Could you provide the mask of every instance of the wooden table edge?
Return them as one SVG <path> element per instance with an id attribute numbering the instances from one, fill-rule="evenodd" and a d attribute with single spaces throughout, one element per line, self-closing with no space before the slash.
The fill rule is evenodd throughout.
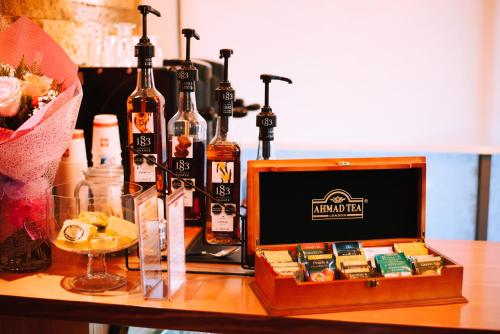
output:
<path id="1" fill-rule="evenodd" d="M 304 333 L 326 332 L 331 333 L 358 333 L 362 332 L 377 333 L 497 333 L 499 331 L 460 328 L 417 326 L 413 325 L 387 324 L 355 322 L 332 320 L 311 319 L 296 317 L 286 317 L 212 312 L 151 307 L 137 305 L 133 306 L 77 301 L 66 301 L 26 297 L 10 296 L 0 296 L 0 314 L 8 316 L 21 317 L 30 317 L 60 320 L 105 323 L 119 325 L 197 331 L 208 331 L 220 333 L 279 333 L 283 332 Z"/>

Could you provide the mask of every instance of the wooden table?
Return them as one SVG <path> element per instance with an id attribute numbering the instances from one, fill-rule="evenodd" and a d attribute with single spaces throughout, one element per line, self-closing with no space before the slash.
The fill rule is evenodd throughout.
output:
<path id="1" fill-rule="evenodd" d="M 108 260 L 110 271 L 120 272 L 128 277 L 129 283 L 126 288 L 97 295 L 87 295 L 69 292 L 60 285 L 64 276 L 77 274 L 85 268 L 86 257 L 55 251 L 53 264 L 47 271 L 34 274 L 0 274 L 0 314 L 4 315 L 129 325 L 147 327 L 235 333 L 355 333 L 451 333 L 482 331 L 500 332 L 500 243 L 476 241 L 429 241 L 430 246 L 449 256 L 465 267 L 463 293 L 470 303 L 449 305 L 320 314 L 286 317 L 269 317 L 250 288 L 253 277 L 189 274 L 186 284 L 173 300 L 144 300 L 139 289 L 139 272 L 127 272 L 123 265 L 123 258 L 112 258 Z M 200 269 L 237 270 L 237 266 L 191 265 Z"/>

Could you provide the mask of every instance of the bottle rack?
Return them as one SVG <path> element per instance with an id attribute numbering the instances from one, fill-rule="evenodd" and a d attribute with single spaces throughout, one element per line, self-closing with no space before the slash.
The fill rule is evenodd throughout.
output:
<path id="1" fill-rule="evenodd" d="M 253 270 L 254 266 L 248 261 L 247 248 L 247 236 L 248 230 L 246 212 L 246 207 L 240 206 L 240 213 L 242 207 L 245 211 L 245 214 L 237 213 L 240 219 L 241 229 L 240 237 L 241 257 L 240 266 L 246 270 Z M 170 170 L 169 168 L 161 164 L 137 151 L 131 145 L 127 147 L 135 154 L 141 155 L 146 160 L 160 168 L 166 173 L 170 173 L 184 183 L 188 183 L 191 181 L 186 180 Z M 208 274 L 221 275 L 253 276 L 254 276 L 254 272 L 224 272 L 214 271 L 192 270 L 186 270 L 186 273 Z M 140 271 L 140 266 L 135 267 L 131 265 L 129 249 L 125 249 L 125 265 L 128 271 Z M 205 196 L 211 197 L 213 201 L 218 201 L 205 191 L 192 184 L 191 184 L 195 189 L 200 191 Z M 166 268 L 161 271 L 167 272 Z M 219 204 L 224 206 L 224 202 Z M 230 245 L 234 247 L 238 245 Z M 205 226 L 203 226 L 204 231 Z"/>
<path id="2" fill-rule="evenodd" d="M 247 222 L 246 215 L 240 215 L 241 227 L 241 234 L 240 243 L 241 253 L 240 264 L 242 269 L 249 270 L 254 270 L 254 266 L 250 264 L 248 260 L 247 249 Z M 186 273 L 206 274 L 221 275 L 253 276 L 254 276 L 254 272 L 226 272 L 214 271 L 192 270 L 186 270 Z M 140 271 L 140 266 L 135 267 L 131 265 L 130 258 L 130 254 L 129 249 L 125 249 L 125 265 L 128 271 Z M 162 272 L 167 272 L 167 269 L 162 269 Z M 162 258 L 162 262 L 164 261 Z"/>

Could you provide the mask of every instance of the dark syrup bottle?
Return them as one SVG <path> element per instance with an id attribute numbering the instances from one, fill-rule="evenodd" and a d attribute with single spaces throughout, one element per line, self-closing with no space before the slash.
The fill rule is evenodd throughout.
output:
<path id="1" fill-rule="evenodd" d="M 178 112 L 168 121 L 168 163 L 170 168 L 181 177 L 190 181 L 199 188 L 205 189 L 205 167 L 206 161 L 205 154 L 206 146 L 207 124 L 196 108 L 195 85 L 197 78 L 197 71 L 190 59 L 190 38 L 200 39 L 194 29 L 183 29 L 182 33 L 186 38 L 186 59 L 183 66 L 177 71 L 177 78 L 179 83 L 178 104 Z M 186 223 L 201 223 L 204 213 L 204 196 L 186 182 L 184 196 L 184 216 Z M 169 174 L 168 179 L 169 193 L 183 185 L 182 181 Z"/>
<path id="2" fill-rule="evenodd" d="M 166 160 L 166 128 L 164 114 L 164 97 L 155 89 L 152 64 L 152 59 L 154 55 L 154 48 L 147 35 L 147 14 L 151 13 L 157 16 L 161 16 L 160 12 L 149 6 L 141 5 L 137 7 L 143 16 L 142 25 L 143 34 L 135 48 L 135 55 L 138 59 L 137 76 L 137 87 L 127 100 L 127 120 L 128 142 L 132 144 L 135 150 L 160 163 Z M 150 162 L 146 161 L 143 157 L 130 151 L 130 181 L 140 184 L 144 190 L 156 185 L 157 190 L 162 197 L 165 193 L 166 185 L 163 171 Z"/>
<path id="3" fill-rule="evenodd" d="M 234 51 L 224 48 L 220 53 L 220 58 L 224 58 L 224 78 L 216 90 L 216 96 L 219 106 L 217 122 L 216 135 L 207 147 L 207 192 L 225 205 L 223 205 L 207 197 L 205 232 L 205 240 L 211 244 L 240 244 L 240 220 L 238 215 L 240 204 L 240 175 L 241 171 L 240 160 L 241 151 L 239 145 L 232 137 L 229 131 L 233 110 L 234 91 L 228 79 L 228 59 Z"/>

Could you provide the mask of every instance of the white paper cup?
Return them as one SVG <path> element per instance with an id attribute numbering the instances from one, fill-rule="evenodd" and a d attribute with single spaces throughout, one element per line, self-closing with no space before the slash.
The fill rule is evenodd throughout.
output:
<path id="1" fill-rule="evenodd" d="M 92 148 L 92 162 L 94 167 L 105 166 L 117 166 L 121 165 L 121 152 L 119 132 L 118 123 L 116 115 L 108 114 L 101 114 L 94 117 L 93 125 Z"/>
<path id="2" fill-rule="evenodd" d="M 69 183 L 69 182 L 76 183 L 85 179 L 84 170 L 81 163 L 73 163 L 61 162 L 55 177 L 54 184 Z"/>
<path id="3" fill-rule="evenodd" d="M 61 162 L 68 163 L 80 163 L 83 169 L 87 167 L 86 146 L 85 147 L 84 131 L 81 129 L 74 129 L 72 139 L 69 146 L 61 158 Z"/>

